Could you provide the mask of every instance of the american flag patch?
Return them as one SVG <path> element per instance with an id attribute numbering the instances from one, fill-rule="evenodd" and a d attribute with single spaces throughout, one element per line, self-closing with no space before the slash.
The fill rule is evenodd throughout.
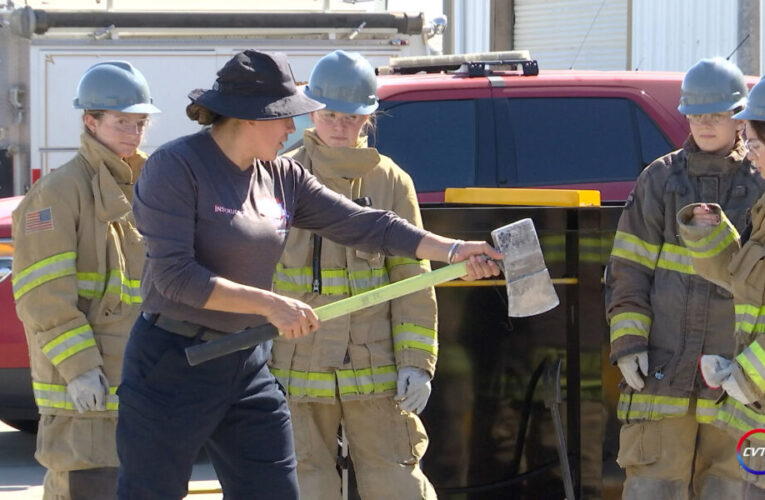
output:
<path id="1" fill-rule="evenodd" d="M 53 229 L 52 213 L 50 207 L 33 212 L 28 212 L 25 219 L 26 233 L 30 233 L 40 231 L 49 230 Z"/>

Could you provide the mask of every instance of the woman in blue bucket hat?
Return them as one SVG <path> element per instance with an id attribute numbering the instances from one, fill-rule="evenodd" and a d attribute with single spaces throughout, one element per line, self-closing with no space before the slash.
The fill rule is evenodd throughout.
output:
<path id="1" fill-rule="evenodd" d="M 191 367 L 183 354 L 186 347 L 267 322 L 277 327 L 284 338 L 298 338 L 319 328 L 317 314 L 306 303 L 271 292 L 272 279 L 291 227 L 299 227 L 365 251 L 444 261 L 468 260 L 468 280 L 497 275 L 498 267 L 481 256 L 502 257 L 487 242 L 460 242 L 423 231 L 391 213 L 362 207 L 324 187 L 296 161 L 276 155 L 294 128 L 292 117 L 320 110 L 324 105 L 298 92 L 285 55 L 248 50 L 235 55 L 219 72 L 213 89 L 191 92 L 188 117 L 210 127 L 162 146 L 150 157 L 136 187 L 134 209 L 138 229 L 145 238 L 147 256 L 142 283 L 143 311 L 133 328 L 125 356 L 117 437 L 120 465 L 118 496 L 122 499 L 179 499 L 185 496 L 194 460 L 203 446 L 211 459 L 227 499 L 297 499 L 298 489 L 290 416 L 284 394 L 266 365 L 271 349 L 271 341 Z"/>

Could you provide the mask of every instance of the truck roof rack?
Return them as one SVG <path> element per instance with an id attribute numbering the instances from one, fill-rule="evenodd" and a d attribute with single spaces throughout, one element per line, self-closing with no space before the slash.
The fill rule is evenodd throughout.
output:
<path id="1" fill-rule="evenodd" d="M 469 76 L 485 76 L 492 73 L 492 66 L 509 66 L 515 68 L 519 66 L 524 76 L 533 76 L 538 74 L 539 70 L 537 60 L 531 59 L 529 51 L 525 50 L 476 53 L 433 56 L 395 57 L 390 59 L 389 66 L 383 66 L 376 68 L 377 75 L 402 74 L 413 74 L 422 72 L 433 73 L 452 71 Z"/>

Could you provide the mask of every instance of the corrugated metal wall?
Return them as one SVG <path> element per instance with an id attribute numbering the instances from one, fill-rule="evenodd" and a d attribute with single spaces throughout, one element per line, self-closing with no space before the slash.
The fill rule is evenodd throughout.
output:
<path id="1" fill-rule="evenodd" d="M 737 18 L 738 0 L 633 0 L 631 66 L 643 70 L 668 70 L 685 71 L 701 58 L 716 56 L 727 57 L 738 44 L 737 35 L 738 22 Z M 736 63 L 735 55 L 730 59 Z"/>
<path id="2" fill-rule="evenodd" d="M 538 60 L 541 69 L 567 69 L 573 67 L 577 69 L 627 69 L 628 31 L 627 0 L 515 0 L 514 49 L 530 49 L 532 57 Z"/>
<path id="3" fill-rule="evenodd" d="M 485 52 L 489 50 L 490 42 L 490 18 L 491 0 L 452 0 L 452 17 L 449 21 L 453 29 L 453 53 L 457 54 L 464 53 Z"/>

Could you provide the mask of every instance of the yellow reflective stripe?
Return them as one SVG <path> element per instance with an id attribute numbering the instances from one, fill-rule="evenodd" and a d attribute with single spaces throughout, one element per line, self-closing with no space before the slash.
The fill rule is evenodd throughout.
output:
<path id="1" fill-rule="evenodd" d="M 741 403 L 730 396 L 726 396 L 719 411 L 718 410 L 716 421 L 724 423 L 742 432 L 747 432 L 752 429 L 765 427 L 765 415 L 756 412 Z"/>
<path id="2" fill-rule="evenodd" d="M 416 349 L 421 350 L 433 355 L 437 355 L 438 351 L 437 331 L 411 323 L 401 323 L 393 327 L 394 352 L 398 352 L 404 349 Z"/>
<path id="3" fill-rule="evenodd" d="M 565 244 L 565 234 L 544 234 L 539 236 L 539 241 L 541 245 L 556 245 Z"/>
<path id="4" fill-rule="evenodd" d="M 430 262 L 427 260 L 419 260 L 411 258 L 395 256 L 386 257 L 385 262 L 386 267 L 389 271 L 395 267 L 403 265 L 418 265 L 422 263 L 429 266 Z"/>
<path id="5" fill-rule="evenodd" d="M 358 369 L 337 370 L 338 392 L 342 395 L 356 394 L 361 395 L 388 391 L 396 389 L 397 370 L 394 364 L 372 368 Z"/>
<path id="6" fill-rule="evenodd" d="M 641 239 L 634 235 L 621 231 L 617 231 L 615 236 L 613 249 L 611 255 L 629 260 L 644 266 L 650 269 L 655 269 L 656 264 L 659 254 L 660 245 L 655 245 Z"/>
<path id="7" fill-rule="evenodd" d="M 76 410 L 74 403 L 69 395 L 65 385 L 44 383 L 33 381 L 33 388 L 36 404 L 41 408 L 51 408 L 72 410 Z M 106 397 L 106 410 L 118 411 L 118 398 L 116 392 L 118 387 L 110 385 L 109 392 Z"/>
<path id="8" fill-rule="evenodd" d="M 310 372 L 273 368 L 270 371 L 279 381 L 291 397 L 305 397 L 334 399 L 336 391 L 341 395 L 359 395 L 390 391 L 396 389 L 397 370 L 394 364 L 374 368 L 337 370 L 333 372 Z"/>
<path id="9" fill-rule="evenodd" d="M 49 342 L 42 348 L 42 352 L 49 358 L 54 365 L 59 365 L 61 362 L 75 354 L 90 347 L 95 347 L 96 345 L 92 330 L 89 324 L 84 325 L 62 333 Z"/>
<path id="10" fill-rule="evenodd" d="M 329 398 L 334 399 L 335 395 L 335 377 L 334 373 L 317 372 L 309 372 L 294 370 L 288 370 L 273 368 L 269 370 L 279 381 L 290 396 L 304 396 L 320 398 Z"/>
<path id="11" fill-rule="evenodd" d="M 761 391 L 765 391 L 765 351 L 759 343 L 755 341 L 749 347 L 735 357 L 746 374 L 750 379 Z"/>
<path id="12" fill-rule="evenodd" d="M 687 248 L 669 243 L 664 243 L 657 263 L 657 267 L 687 274 L 696 274 L 692 264 L 690 253 Z"/>
<path id="13" fill-rule="evenodd" d="M 735 304 L 735 330 L 746 333 L 765 333 L 765 306 L 759 306 L 748 304 Z"/>
<path id="14" fill-rule="evenodd" d="M 617 410 L 617 417 L 623 421 L 656 420 L 669 417 L 686 415 L 689 404 L 689 399 L 679 397 L 659 396 L 647 394 L 625 394 L 621 393 L 619 399 Z"/>
<path id="15" fill-rule="evenodd" d="M 722 402 L 716 403 L 715 400 L 703 399 L 698 399 L 696 402 L 696 420 L 700 423 L 712 423 L 716 418 L 718 411 L 722 406 Z"/>
<path id="16" fill-rule="evenodd" d="M 564 234 L 555 234 L 551 235 L 540 235 L 539 240 L 545 261 L 549 263 L 556 262 L 564 262 L 566 257 L 565 245 L 566 243 L 566 238 Z"/>
<path id="17" fill-rule="evenodd" d="M 602 262 L 603 258 L 601 238 L 597 237 L 579 237 L 579 260 L 583 262 Z"/>
<path id="18" fill-rule="evenodd" d="M 648 338 L 649 333 L 652 322 L 651 318 L 645 314 L 634 312 L 627 312 L 614 315 L 611 319 L 610 324 L 611 333 L 610 334 L 610 341 L 613 342 L 619 338 L 626 335 L 635 335 Z"/>
<path id="19" fill-rule="evenodd" d="M 734 241 L 739 239 L 739 235 L 736 229 L 723 213 L 721 223 L 716 227 L 706 236 L 696 241 L 686 241 L 685 243 L 694 258 L 708 258 L 719 254 Z"/>
<path id="20" fill-rule="evenodd" d="M 288 268 L 279 263 L 275 272 L 273 280 L 275 290 L 284 292 L 303 293 L 307 294 L 312 292 L 313 288 L 312 285 L 313 271 L 311 267 Z M 321 295 L 350 295 L 350 287 L 345 269 L 321 269 L 322 289 Z"/>
<path id="21" fill-rule="evenodd" d="M 61 253 L 41 260 L 27 267 L 12 278 L 12 284 L 14 299 L 17 300 L 32 289 L 45 283 L 61 277 L 75 274 L 76 270 L 75 264 L 77 255 L 75 251 Z"/>
<path id="22" fill-rule="evenodd" d="M 129 279 L 121 270 L 116 269 L 110 271 L 107 275 L 91 272 L 77 272 L 78 286 L 78 295 L 88 298 L 101 298 L 106 294 L 118 295 L 121 301 L 128 304 L 139 304 L 143 302 L 140 293 L 140 280 Z"/>

